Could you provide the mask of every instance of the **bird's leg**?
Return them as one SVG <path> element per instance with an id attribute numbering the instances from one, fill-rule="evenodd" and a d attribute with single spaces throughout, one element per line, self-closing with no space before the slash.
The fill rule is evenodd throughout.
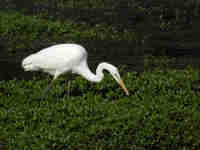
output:
<path id="1" fill-rule="evenodd" d="M 46 89 L 44 91 L 41 97 L 40 98 L 41 100 L 45 97 L 47 93 L 51 88 L 54 82 L 60 74 L 57 72 L 56 72 L 53 79 Z"/>
<path id="2" fill-rule="evenodd" d="M 70 96 L 70 86 L 71 82 L 69 80 L 68 83 L 68 100 Z"/>
<path id="3" fill-rule="evenodd" d="M 52 80 L 50 84 L 48 86 L 44 91 L 41 97 L 40 98 L 41 100 L 44 99 L 44 98 L 49 90 L 50 90 L 53 84 L 54 80 Z"/>
<path id="4" fill-rule="evenodd" d="M 46 95 L 47 93 L 51 88 L 54 82 L 57 78 L 59 75 L 59 73 L 57 71 L 56 74 L 55 74 L 53 79 L 46 89 L 45 90 L 40 98 L 41 99 L 43 99 Z"/>

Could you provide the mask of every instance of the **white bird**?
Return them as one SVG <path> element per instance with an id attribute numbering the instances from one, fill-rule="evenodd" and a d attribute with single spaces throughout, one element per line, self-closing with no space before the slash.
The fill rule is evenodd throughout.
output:
<path id="1" fill-rule="evenodd" d="M 87 52 L 83 46 L 76 44 L 58 44 L 46 48 L 25 58 L 22 62 L 22 67 L 23 67 L 25 71 L 43 71 L 53 76 L 53 79 L 51 83 L 46 89 L 43 94 L 42 99 L 45 95 L 52 85 L 53 81 L 57 79 L 59 76 L 68 72 L 74 73 L 82 76 L 88 80 L 94 82 L 100 82 L 103 78 L 104 77 L 103 70 L 107 70 L 122 88 L 125 92 L 127 96 L 129 93 L 121 78 L 118 70 L 117 67 L 105 62 L 100 63 L 97 68 L 96 70 L 96 74 L 92 73 L 88 66 L 87 59 Z"/>

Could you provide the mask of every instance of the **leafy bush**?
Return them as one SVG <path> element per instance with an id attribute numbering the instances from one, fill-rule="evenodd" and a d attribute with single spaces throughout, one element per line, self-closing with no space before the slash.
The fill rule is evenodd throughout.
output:
<path id="1" fill-rule="evenodd" d="M 156 149 L 197 149 L 200 145 L 199 139 L 200 132 L 199 127 L 200 121 L 199 117 L 200 113 L 199 108 L 200 101 L 199 97 L 200 93 L 199 89 L 200 71 L 189 67 L 184 70 L 166 70 L 156 69 L 153 71 L 148 71 L 138 74 L 131 72 L 124 73 L 123 78 L 126 85 L 130 92 L 130 96 L 127 97 L 120 88 L 110 76 L 106 74 L 105 80 L 98 84 L 90 83 L 81 77 L 77 77 L 76 79 L 71 81 L 70 94 L 68 97 L 68 86 L 67 81 L 62 77 L 56 81 L 51 91 L 47 94 L 46 99 L 41 101 L 37 100 L 51 79 L 42 80 L 37 78 L 28 81 L 20 80 L 0 81 L 0 144 L 9 149 Z"/>
<path id="2" fill-rule="evenodd" d="M 119 43 L 120 41 L 125 39 L 130 42 L 133 37 L 130 33 L 128 36 L 126 30 L 122 33 L 118 32 L 114 27 L 105 25 L 103 23 L 92 27 L 84 23 L 75 23 L 71 20 L 59 21 L 54 21 L 43 19 L 39 16 L 26 16 L 16 12 L 4 13 L 0 12 L 0 39 L 5 42 L 0 42 L 1 47 L 5 47 L 6 51 L 14 53 L 17 55 L 17 52 L 29 51 L 38 50 L 53 44 L 60 43 L 68 43 L 73 42 L 83 44 L 90 49 L 92 45 L 88 46 L 91 42 L 92 44 L 96 40 L 103 42 L 108 40 L 115 41 L 115 43 Z M 91 49 L 94 49 L 93 45 Z"/>

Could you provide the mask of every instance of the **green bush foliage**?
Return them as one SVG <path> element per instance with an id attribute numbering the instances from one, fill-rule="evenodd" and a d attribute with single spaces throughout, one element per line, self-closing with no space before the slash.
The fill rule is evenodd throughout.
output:
<path id="1" fill-rule="evenodd" d="M 2 47 L 6 47 L 7 51 L 17 54 L 18 51 L 22 52 L 31 51 L 35 51 L 56 43 L 68 43 L 72 42 L 79 43 L 84 43 L 85 46 L 90 48 L 90 46 L 86 46 L 97 38 L 100 41 L 110 40 L 116 41 L 115 43 L 120 41 L 124 38 L 128 39 L 129 37 L 132 38 L 131 36 L 127 36 L 127 32 L 122 33 L 122 37 L 117 30 L 116 32 L 115 27 L 110 27 L 103 24 L 99 24 L 93 27 L 89 27 L 86 23 L 76 23 L 71 20 L 65 20 L 64 22 L 58 21 L 52 21 L 44 19 L 38 16 L 25 16 L 19 13 L 0 13 L 0 39 L 5 42 L 0 43 Z M 94 50 L 96 48 L 91 48 Z"/>
<path id="2" fill-rule="evenodd" d="M 10 54 L 18 55 L 17 51 L 36 51 L 45 47 L 58 43 L 76 42 L 81 44 L 90 49 L 94 50 L 95 52 L 109 49 L 109 52 L 114 53 L 120 53 L 123 49 L 125 54 L 132 55 L 142 55 L 146 54 L 157 55 L 170 55 L 174 56 L 178 55 L 191 54 L 195 55 L 200 47 L 199 42 L 199 4 L 200 4 L 198 0 L 187 0 L 183 2 L 181 0 L 167 1 L 156 0 L 158 1 L 134 0 L 130 1 L 126 0 L 121 0 L 115 1 L 111 0 L 105 1 L 97 0 L 93 1 L 89 0 L 83 1 L 71 0 L 67 1 L 59 0 L 49 0 L 22 1 L 8 0 L 1 3 L 0 22 L 0 47 Z"/>
<path id="3" fill-rule="evenodd" d="M 194 150 L 200 147 L 199 135 L 200 113 L 200 71 L 191 67 L 182 70 L 168 69 L 169 65 L 173 60 L 166 57 L 155 59 L 155 55 L 176 54 L 174 50 L 178 49 L 177 53 L 183 52 L 187 54 L 195 49 L 199 49 L 199 1 L 195 0 L 158 1 L 135 0 L 131 1 L 123 0 L 92 1 L 60 0 L 46 0 L 24 1 L 8 0 L 1 2 L 0 23 L 0 45 L 2 54 L 12 54 L 12 59 L 20 58 L 29 53 L 37 51 L 52 44 L 74 42 L 84 45 L 90 52 L 91 48 L 96 53 L 102 53 L 102 48 L 106 49 L 106 55 L 112 51 L 112 55 L 121 55 L 127 48 L 129 56 L 134 54 L 141 55 L 145 54 L 144 67 L 146 71 L 140 73 L 134 72 L 126 72 L 122 69 L 124 81 L 130 92 L 130 96 L 126 96 L 114 80 L 107 74 L 102 82 L 98 84 L 91 83 L 80 77 L 72 80 L 69 88 L 67 79 L 63 77 L 58 79 L 43 101 L 38 99 L 51 80 L 38 76 L 30 80 L 17 79 L 0 81 L 0 149 L 43 149 L 51 149 L 55 150 L 68 149 L 128 149 L 175 149 Z M 149 66 L 158 68 L 151 70 Z"/>
<path id="4" fill-rule="evenodd" d="M 130 92 L 130 96 L 126 96 L 114 80 L 107 74 L 102 82 L 98 84 L 91 83 L 80 77 L 71 81 L 70 92 L 68 96 L 68 87 L 67 80 L 63 77 L 57 80 L 52 89 L 47 95 L 45 99 L 40 101 L 38 99 L 49 82 L 50 78 L 44 80 L 36 78 L 27 81 L 23 80 L 18 80 L 0 81 L 0 144 L 8 149 L 91 149 L 180 149 L 197 149 L 200 145 L 199 139 L 200 133 L 199 125 L 200 121 L 199 117 L 200 113 L 199 109 L 200 101 L 200 88 L 199 84 L 200 78 L 200 71 L 189 68 L 181 70 L 166 69 L 168 70 L 157 69 L 140 73 L 132 72 L 123 72 L 123 78 L 126 85 Z"/>

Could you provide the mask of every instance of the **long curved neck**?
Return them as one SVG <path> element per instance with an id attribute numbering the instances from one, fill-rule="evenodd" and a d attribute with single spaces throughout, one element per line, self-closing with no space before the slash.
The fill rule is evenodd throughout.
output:
<path id="1" fill-rule="evenodd" d="M 100 82 L 103 78 L 104 76 L 103 71 L 104 69 L 108 70 L 106 66 L 107 66 L 107 63 L 103 63 L 105 62 L 101 63 L 97 66 L 96 73 L 97 74 L 92 73 L 87 64 L 84 65 L 86 65 L 82 71 L 81 70 L 81 75 L 88 80 L 92 82 Z"/>

